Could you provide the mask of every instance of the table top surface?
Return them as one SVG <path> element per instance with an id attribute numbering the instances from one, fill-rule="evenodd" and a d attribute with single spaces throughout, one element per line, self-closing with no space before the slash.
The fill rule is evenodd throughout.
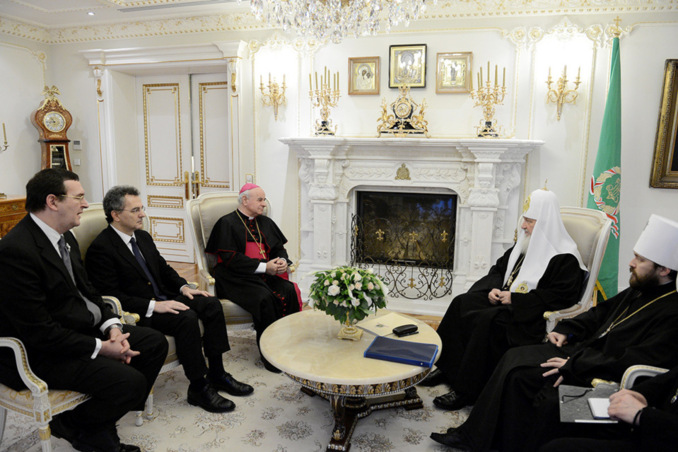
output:
<path id="1" fill-rule="evenodd" d="M 364 357 L 364 352 L 374 339 L 374 335 L 365 331 L 359 341 L 343 340 L 337 337 L 341 324 L 333 318 L 321 311 L 306 310 L 282 318 L 268 327 L 261 336 L 260 346 L 263 356 L 270 362 L 288 375 L 301 379 L 333 385 L 361 386 L 395 382 L 426 374 L 431 369 L 419 366 L 392 362 Z M 432 343 L 442 347 L 441 341 L 437 333 L 427 324 L 414 318 L 407 317 L 408 321 L 418 325 L 419 333 L 400 339 L 413 342 Z M 377 316 L 388 314 L 388 310 L 379 310 Z"/>

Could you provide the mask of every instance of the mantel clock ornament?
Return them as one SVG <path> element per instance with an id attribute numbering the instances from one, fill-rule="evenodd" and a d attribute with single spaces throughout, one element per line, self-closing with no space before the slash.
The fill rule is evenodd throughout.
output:
<path id="1" fill-rule="evenodd" d="M 57 97 L 60 93 L 56 86 L 49 87 L 45 86 L 43 93 L 45 98 L 38 109 L 31 114 L 31 122 L 39 130 L 39 142 L 41 146 L 42 153 L 41 164 L 42 168 L 63 168 L 68 170 L 72 170 L 69 154 L 69 145 L 70 141 L 67 137 L 67 131 L 72 123 L 72 116 L 63 106 Z"/>
<path id="2" fill-rule="evenodd" d="M 417 104 L 410 96 L 410 87 L 406 85 L 399 85 L 399 97 L 390 105 L 390 110 L 394 113 L 389 115 L 389 107 L 383 99 L 381 117 L 376 121 L 380 122 L 377 128 L 379 136 L 388 134 L 400 137 L 411 135 L 424 135 L 429 138 L 428 126 L 428 121 L 424 119 L 424 115 L 427 101 L 423 100 L 421 105 Z"/>

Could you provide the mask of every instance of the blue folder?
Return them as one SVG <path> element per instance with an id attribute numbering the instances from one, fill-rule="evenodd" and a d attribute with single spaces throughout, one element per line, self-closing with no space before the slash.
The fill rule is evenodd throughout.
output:
<path id="1" fill-rule="evenodd" d="M 403 340 L 389 338 L 381 336 L 377 336 L 363 354 L 367 358 L 377 359 L 431 368 L 433 364 L 438 351 L 438 345 L 427 343 L 412 342 Z"/>

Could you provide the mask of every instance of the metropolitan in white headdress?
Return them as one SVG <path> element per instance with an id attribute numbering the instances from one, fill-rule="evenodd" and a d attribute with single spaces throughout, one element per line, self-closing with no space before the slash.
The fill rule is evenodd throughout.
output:
<path id="1" fill-rule="evenodd" d="M 526 220 L 536 220 L 531 234 L 521 227 L 518 233 L 517 242 L 511 253 L 504 277 L 504 283 L 510 292 L 526 293 L 536 288 L 551 260 L 555 255 L 570 254 L 576 258 L 582 270 L 587 271 L 579 253 L 576 244 L 567 232 L 561 218 L 558 199 L 554 193 L 545 189 L 540 189 L 532 192 L 526 202 L 526 208 L 520 220 L 519 225 Z"/>
<path id="2" fill-rule="evenodd" d="M 651 215 L 645 228 L 641 234 L 633 249 L 635 253 L 644 257 L 663 267 L 678 271 L 678 222 L 673 221 L 658 215 Z M 678 279 L 676 279 L 676 284 L 678 289 Z"/>

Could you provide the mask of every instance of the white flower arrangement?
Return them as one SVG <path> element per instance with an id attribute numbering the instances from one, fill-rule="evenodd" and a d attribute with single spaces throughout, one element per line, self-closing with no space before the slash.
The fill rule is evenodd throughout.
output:
<path id="1" fill-rule="evenodd" d="M 386 307 L 386 295 L 388 291 L 381 279 L 373 273 L 371 269 L 363 269 L 346 266 L 342 266 L 331 270 L 314 272 L 315 280 L 310 287 L 311 305 L 316 309 L 322 310 L 340 322 L 351 324 L 355 321 L 360 321 L 378 309 Z"/>

